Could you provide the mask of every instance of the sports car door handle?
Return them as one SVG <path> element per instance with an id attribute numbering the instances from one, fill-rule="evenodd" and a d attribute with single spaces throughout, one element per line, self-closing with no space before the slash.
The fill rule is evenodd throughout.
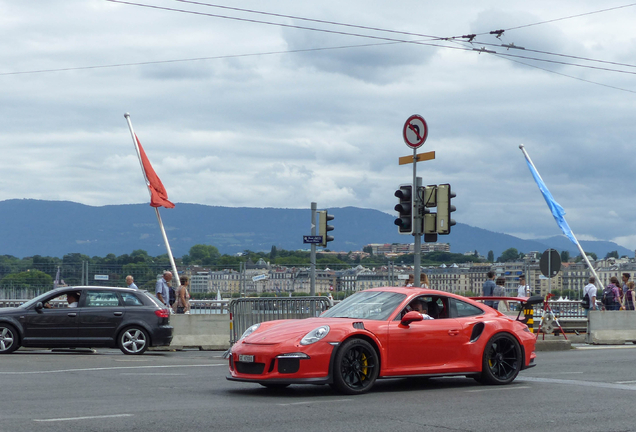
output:
<path id="1" fill-rule="evenodd" d="M 77 314 L 75 313 L 68 313 L 68 316 L 71 317 L 76 317 Z"/>
<path id="2" fill-rule="evenodd" d="M 451 336 L 457 336 L 459 334 L 459 330 L 453 329 L 452 329 L 448 331 L 448 334 Z"/>
<path id="3" fill-rule="evenodd" d="M 114 316 L 122 316 L 123 314 L 123 312 L 114 312 L 114 314 L 113 312 Z"/>

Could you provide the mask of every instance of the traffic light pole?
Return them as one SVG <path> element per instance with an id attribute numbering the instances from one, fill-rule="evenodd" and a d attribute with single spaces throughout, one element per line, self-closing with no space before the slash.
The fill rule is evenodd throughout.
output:
<path id="1" fill-rule="evenodd" d="M 413 149 L 413 175 L 412 198 L 413 207 L 412 211 L 414 246 L 414 278 L 413 287 L 420 287 L 421 273 L 421 225 L 422 227 L 420 211 L 420 200 L 416 166 L 417 168 L 417 149 Z"/>
<path id="2" fill-rule="evenodd" d="M 310 296 L 315 296 L 315 276 L 316 254 L 316 244 L 311 242 L 310 265 Z M 316 235 L 316 215 L 317 203 L 313 202 L 311 204 L 311 235 L 314 236 Z"/>

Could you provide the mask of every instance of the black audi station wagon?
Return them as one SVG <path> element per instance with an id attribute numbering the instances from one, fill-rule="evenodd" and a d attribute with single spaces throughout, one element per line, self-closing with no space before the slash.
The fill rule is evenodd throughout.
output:
<path id="1" fill-rule="evenodd" d="M 119 348 L 124 354 L 135 355 L 143 354 L 150 346 L 167 346 L 172 342 L 173 328 L 169 323 L 170 311 L 153 296 L 141 290 L 126 288 L 88 286 L 56 288 L 17 307 L 0 308 L 0 354 L 10 353 L 21 347 L 55 348 L 102 347 Z"/>

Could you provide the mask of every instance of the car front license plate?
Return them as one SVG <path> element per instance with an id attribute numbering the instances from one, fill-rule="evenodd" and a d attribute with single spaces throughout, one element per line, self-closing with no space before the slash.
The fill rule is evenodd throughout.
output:
<path id="1" fill-rule="evenodd" d="M 239 355 L 239 361 L 244 362 L 250 363 L 254 362 L 254 355 Z"/>

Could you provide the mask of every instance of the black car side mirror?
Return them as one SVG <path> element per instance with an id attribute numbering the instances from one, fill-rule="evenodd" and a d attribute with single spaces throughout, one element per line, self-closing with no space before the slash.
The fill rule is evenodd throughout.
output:
<path id="1" fill-rule="evenodd" d="M 35 310 L 38 312 L 41 312 L 43 308 L 43 306 L 42 302 L 37 302 L 35 306 Z"/>

